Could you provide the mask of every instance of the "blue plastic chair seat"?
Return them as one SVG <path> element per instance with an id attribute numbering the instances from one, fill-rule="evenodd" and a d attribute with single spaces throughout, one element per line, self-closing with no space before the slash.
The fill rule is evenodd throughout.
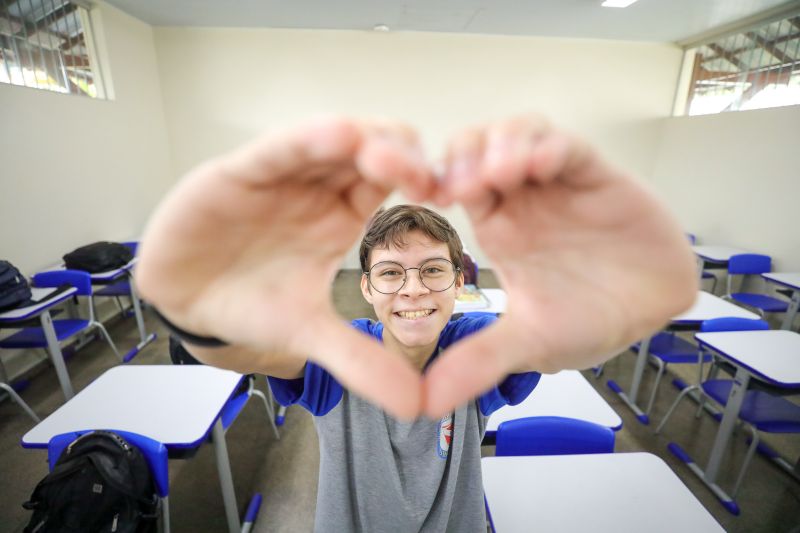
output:
<path id="1" fill-rule="evenodd" d="M 752 293 L 734 293 L 730 295 L 732 299 L 738 302 L 748 306 L 760 309 L 766 312 L 786 312 L 788 308 L 788 302 L 767 295 Z"/>
<path id="2" fill-rule="evenodd" d="M 95 296 L 105 296 L 109 297 L 126 296 L 131 296 L 131 290 L 129 280 L 125 280 L 104 287 L 95 291 Z"/>
<path id="3" fill-rule="evenodd" d="M 650 354 L 659 358 L 668 363 L 698 363 L 698 347 L 692 343 L 676 335 L 670 333 L 662 332 L 656 335 L 651 339 L 650 348 Z M 703 359 L 707 362 L 711 360 L 710 355 L 706 354 Z"/>
<path id="4" fill-rule="evenodd" d="M 739 416 L 739 418 L 751 424 L 759 430 L 774 433 L 795 433 L 800 432 L 800 406 L 780 397 L 756 390 L 748 390 L 745 395 Z M 732 380 L 710 380 L 702 384 L 703 391 L 722 405 L 726 405 L 732 385 Z"/>
<path id="5" fill-rule="evenodd" d="M 22 329 L 16 333 L 0 341 L 0 348 L 39 348 L 47 346 L 47 341 L 42 328 L 34 327 Z M 64 340 L 86 329 L 90 323 L 88 320 L 78 319 L 65 319 L 52 321 L 56 333 L 56 337 L 58 341 Z"/>
<path id="6" fill-rule="evenodd" d="M 702 278 L 705 279 L 712 279 L 710 278 L 716 279 L 716 276 L 712 273 L 708 271 L 703 271 L 702 274 Z"/>

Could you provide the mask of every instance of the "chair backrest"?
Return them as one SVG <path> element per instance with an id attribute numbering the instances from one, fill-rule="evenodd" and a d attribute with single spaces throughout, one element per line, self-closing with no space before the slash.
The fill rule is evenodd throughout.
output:
<path id="1" fill-rule="evenodd" d="M 474 259 L 468 252 L 464 251 L 463 253 L 464 275 L 464 283 L 467 284 L 478 285 L 478 273 L 479 271 L 478 266 Z"/>
<path id="2" fill-rule="evenodd" d="M 146 459 L 155 483 L 157 492 L 160 497 L 166 497 L 169 493 L 168 458 L 168 452 L 164 444 L 142 435 L 126 431 L 110 430 L 123 437 L 126 441 L 140 450 Z M 66 447 L 80 436 L 93 430 L 85 430 L 81 431 L 70 432 L 57 435 L 51 438 L 48 445 L 48 463 L 51 471 Z"/>
<path id="3" fill-rule="evenodd" d="M 547 416 L 549 417 L 532 417 L 506 421 L 499 425 L 496 435 L 496 456 L 535 455 L 558 455 L 604 453 L 614 452 L 615 434 L 610 428 L 586 421 L 568 418 Z"/>
<path id="4" fill-rule="evenodd" d="M 729 274 L 740 274 L 744 275 L 751 274 L 759 274 L 766 273 L 771 271 L 771 257 L 766 255 L 758 254 L 738 254 L 730 257 L 728 265 L 728 270 Z"/>
<path id="5" fill-rule="evenodd" d="M 70 285 L 76 288 L 78 295 L 87 296 L 92 296 L 92 287 L 90 274 L 84 271 L 64 269 L 65 270 L 55 270 L 38 273 L 33 276 L 33 285 L 36 287 L 59 287 L 63 285 Z"/>
<path id="6" fill-rule="evenodd" d="M 758 319 L 751 319 L 735 317 L 726 317 L 703 321 L 701 325 L 701 332 L 743 331 L 754 330 L 770 330 L 769 324 L 766 321 Z"/>
<path id="7" fill-rule="evenodd" d="M 122 244 L 128 248 L 134 256 L 136 256 L 138 249 L 139 241 L 127 241 L 120 244 Z"/>

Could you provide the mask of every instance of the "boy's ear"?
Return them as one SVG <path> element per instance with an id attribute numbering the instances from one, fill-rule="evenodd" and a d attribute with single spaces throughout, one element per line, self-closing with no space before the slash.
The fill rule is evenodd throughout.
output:
<path id="1" fill-rule="evenodd" d="M 456 278 L 455 285 L 456 293 L 456 297 L 460 296 L 461 295 L 463 291 L 465 278 L 463 272 L 459 272 Z"/>
<path id="2" fill-rule="evenodd" d="M 371 289 L 368 278 L 366 274 L 362 274 L 360 285 L 361 291 L 363 296 L 368 303 L 373 304 Z"/>

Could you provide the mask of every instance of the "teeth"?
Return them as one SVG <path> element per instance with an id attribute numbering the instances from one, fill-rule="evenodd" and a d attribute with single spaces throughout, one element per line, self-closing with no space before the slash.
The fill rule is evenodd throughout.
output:
<path id="1" fill-rule="evenodd" d="M 426 309 L 427 310 L 409 311 L 403 311 L 397 312 L 401 317 L 407 319 L 416 319 L 428 316 L 432 313 L 432 310 Z"/>

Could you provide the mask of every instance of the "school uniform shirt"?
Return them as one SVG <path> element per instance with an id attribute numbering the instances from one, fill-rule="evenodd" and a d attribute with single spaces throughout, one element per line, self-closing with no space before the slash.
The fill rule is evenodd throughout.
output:
<path id="1" fill-rule="evenodd" d="M 310 362 L 306 365 L 304 377 L 292 380 L 269 378 L 273 394 L 282 405 L 299 404 L 312 413 L 319 438 L 320 464 L 315 531 L 409 532 L 486 532 L 486 522 L 482 484 L 480 447 L 489 415 L 502 406 L 518 404 L 526 398 L 539 381 L 540 374 L 535 372 L 511 375 L 495 388 L 439 420 L 432 420 L 422 417 L 410 422 L 399 421 L 365 400 L 347 391 L 324 369 Z M 450 345 L 497 320 L 494 315 L 466 316 L 446 324 L 431 360 Z M 353 327 L 382 341 L 383 324 L 366 319 L 352 321 Z"/>

